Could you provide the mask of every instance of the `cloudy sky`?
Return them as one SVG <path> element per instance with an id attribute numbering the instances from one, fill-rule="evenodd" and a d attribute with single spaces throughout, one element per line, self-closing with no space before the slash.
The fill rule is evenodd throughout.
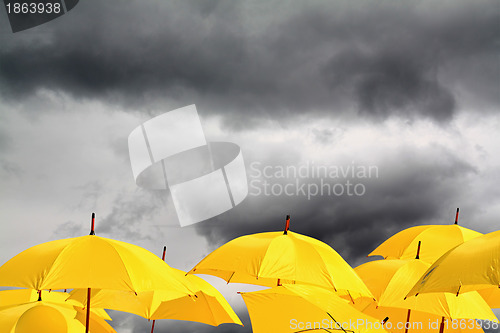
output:
<path id="1" fill-rule="evenodd" d="M 96 234 L 135 243 L 159 254 L 164 244 L 168 246 L 167 263 L 187 271 L 209 252 L 232 238 L 249 233 L 282 230 L 286 214 L 292 215 L 291 230 L 326 241 L 354 266 L 364 262 L 368 253 L 389 236 L 405 228 L 421 224 L 453 224 L 456 207 L 460 207 L 460 225 L 485 233 L 499 229 L 500 183 L 500 60 L 500 4 L 497 0 L 456 1 L 337 1 L 203 1 L 125 0 L 117 2 L 90 0 L 81 1 L 72 11 L 48 23 L 13 35 L 3 5 L 0 10 L 0 219 L 0 264 L 32 245 L 59 238 L 87 235 L 91 212 L 97 212 Z M 131 131 L 149 118 L 195 103 L 208 141 L 230 141 L 241 146 L 251 194 L 233 210 L 193 226 L 180 228 L 169 192 L 155 192 L 135 186 L 126 140 Z M 281 168 L 298 169 L 307 166 L 327 167 L 331 170 L 377 170 L 369 175 L 302 177 L 276 174 Z M 162 320 L 156 332 L 250 332 L 250 328 L 218 327 Z M 115 325 L 119 333 L 144 332 L 149 324 L 140 317 L 116 313 Z M 248 315 L 237 291 L 246 286 L 229 286 L 212 279 L 248 325 Z M 340 194 L 307 192 L 279 193 L 279 189 L 291 183 L 290 188 L 321 186 L 321 181 L 344 191 Z M 358 193 L 347 194 L 347 182 L 357 186 Z M 264 192 L 265 181 L 276 190 Z"/>

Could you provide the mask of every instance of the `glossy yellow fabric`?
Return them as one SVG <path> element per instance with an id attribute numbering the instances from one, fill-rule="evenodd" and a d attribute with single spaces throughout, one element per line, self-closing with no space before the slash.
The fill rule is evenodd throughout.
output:
<path id="1" fill-rule="evenodd" d="M 140 247 L 119 241 L 91 235 L 81 237 L 57 240 L 37 245 L 22 252 L 0 267 L 0 285 L 28 288 L 37 290 L 48 289 L 96 288 L 139 291 L 158 289 L 177 291 L 182 295 L 194 294 L 183 275 L 174 270 L 154 254 Z"/>
<path id="2" fill-rule="evenodd" d="M 215 275 L 229 282 L 256 284 L 270 287 L 285 283 L 292 284 L 308 284 L 321 286 L 339 291 L 347 291 L 357 295 L 363 295 L 371 297 L 371 293 L 354 271 L 336 251 L 326 244 L 316 239 L 288 231 L 287 236 L 280 232 L 273 232 L 253 234 L 237 238 L 216 249 L 193 268 L 190 273 Z"/>
<path id="3" fill-rule="evenodd" d="M 16 289 L 14 290 L 8 290 L 0 291 L 0 308 L 3 307 L 18 305 L 25 303 L 38 301 L 39 295 L 37 291 L 30 289 Z M 67 305 L 72 305 L 78 308 L 79 306 L 83 311 L 83 304 L 76 300 L 68 300 L 69 293 L 42 290 L 41 293 L 42 300 L 46 302 Z M 97 315 L 103 319 L 111 321 L 112 320 L 103 308 L 96 307 L 92 307 L 91 312 Z"/>
<path id="4" fill-rule="evenodd" d="M 24 333 L 31 328 L 33 333 L 44 331 L 39 328 L 45 325 L 53 325 L 52 319 L 55 312 L 59 313 L 64 319 L 68 333 L 81 333 L 85 332 L 85 323 L 86 313 L 72 305 L 57 304 L 45 301 L 36 301 L 17 305 L 0 307 L 0 332 L 5 333 Z M 91 316 L 89 328 L 91 333 L 117 333 L 114 329 L 100 317 L 96 316 Z M 29 322 L 25 321 L 21 332 L 16 331 L 16 326 L 24 313 L 30 310 Z M 56 333 L 61 325 L 57 324 L 54 328 L 54 331 L 47 331 Z"/>
<path id="5" fill-rule="evenodd" d="M 416 259 L 408 260 L 379 260 L 366 263 L 354 269 L 374 294 L 378 301 L 378 305 L 382 307 L 391 307 L 416 310 L 441 316 L 448 318 L 469 318 L 493 320 L 498 320 L 488 305 L 477 292 L 472 292 L 457 296 L 447 293 L 432 293 L 409 297 L 405 298 L 408 292 L 428 268 L 430 264 L 424 262 Z"/>
<path id="6" fill-rule="evenodd" d="M 439 328 L 442 320 L 442 316 L 411 310 L 408 324 L 407 323 L 408 310 L 405 309 L 377 306 L 373 302 L 362 311 L 363 312 L 381 321 L 387 317 L 389 318 L 384 326 L 387 331 L 393 333 L 405 333 L 405 325 L 409 325 L 408 326 L 408 333 L 438 333 L 440 332 Z M 478 323 L 473 319 L 455 319 L 455 321 L 445 318 L 445 325 L 444 333 L 482 333 L 483 331 Z M 462 325 L 463 329 L 460 329 L 460 324 Z"/>
<path id="7" fill-rule="evenodd" d="M 445 254 L 431 266 L 428 270 L 409 293 L 411 295 L 418 293 L 438 292 L 463 293 L 473 290 L 487 289 L 500 286 L 500 231 L 495 231 L 470 240 L 456 247 Z"/>
<path id="8" fill-rule="evenodd" d="M 346 330 L 353 329 L 357 332 L 385 332 L 377 320 L 355 309 L 345 300 L 339 297 L 335 293 L 324 288 L 308 285 L 285 285 L 255 292 L 241 293 L 247 306 L 252 324 L 252 332 L 257 333 L 291 333 L 313 328 L 335 328 L 335 322 L 341 323 Z"/>
<path id="9" fill-rule="evenodd" d="M 491 308 L 500 308 L 500 288 L 496 287 L 492 287 L 494 288 L 482 289 L 478 291 L 478 292 L 488 304 Z"/>
<path id="10" fill-rule="evenodd" d="M 35 332 L 40 333 L 68 333 L 68 326 L 64 317 L 59 311 L 52 307 L 40 305 L 41 306 L 36 306 L 24 312 L 17 321 L 15 329 L 15 333 L 31 333 Z"/>
<path id="11" fill-rule="evenodd" d="M 135 294 L 135 292 L 115 290 L 101 290 L 97 289 L 92 291 L 91 302 L 91 307 L 99 307 L 132 313 L 143 317 L 147 319 L 173 319 L 199 322 L 215 326 L 225 323 L 233 323 L 242 325 L 240 320 L 220 292 L 207 282 L 197 276 L 189 275 L 186 278 L 196 287 L 197 291 L 195 296 L 185 296 L 179 297 L 177 293 L 173 294 L 168 291 L 159 290 L 151 291 L 145 291 Z M 71 292 L 71 299 L 79 301 L 86 305 L 87 295 L 87 289 L 78 289 Z"/>
<path id="12" fill-rule="evenodd" d="M 466 241 L 472 239 L 481 235 L 481 233 L 453 224 L 454 225 L 425 225 L 413 227 L 401 231 L 385 241 L 369 254 L 369 256 L 379 255 L 387 259 L 413 259 L 416 255 L 419 241 L 421 240 L 420 259 L 427 262 L 432 263 L 449 250 Z"/>
<path id="13" fill-rule="evenodd" d="M 38 291 L 31 289 L 14 289 L 12 290 L 4 290 L 0 291 L 0 307 L 15 305 L 25 303 L 37 301 L 39 297 Z M 68 293 L 56 292 L 42 291 L 41 296 L 42 296 L 42 300 L 51 302 L 60 303 L 65 303 L 66 299 L 69 295 Z M 71 302 L 70 305 L 82 305 L 78 302 Z"/>

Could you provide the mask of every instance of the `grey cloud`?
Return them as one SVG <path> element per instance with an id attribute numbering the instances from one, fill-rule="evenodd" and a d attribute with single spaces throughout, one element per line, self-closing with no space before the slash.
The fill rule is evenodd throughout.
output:
<path id="1" fill-rule="evenodd" d="M 314 196 L 309 200 L 304 195 L 294 196 L 249 196 L 239 207 L 211 220 L 201 223 L 196 226 L 199 233 L 204 236 L 216 247 L 229 240 L 245 234 L 283 230 L 285 215 L 291 214 L 291 230 L 317 238 L 329 244 L 336 250 L 352 265 L 360 263 L 366 255 L 384 240 L 402 229 L 419 224 L 444 224 L 453 222 L 453 211 L 462 200 L 461 189 L 466 188 L 469 177 L 477 172 L 473 166 L 441 148 L 437 147 L 429 151 L 420 152 L 403 148 L 389 154 L 378 167 L 379 177 L 366 178 L 335 179 L 331 182 L 345 184 L 346 180 L 350 180 L 352 184 L 361 183 L 365 184 L 366 192 L 363 196 L 333 195 Z M 295 181 L 293 178 L 271 180 L 270 182 L 283 184 Z M 308 179 L 304 182 L 320 184 L 318 179 Z"/>
<path id="2" fill-rule="evenodd" d="M 169 320 L 157 320 L 155 324 L 155 332 L 159 333 L 178 332 L 205 333 L 248 333 L 252 332 L 249 316 L 246 310 L 237 313 L 244 326 L 233 324 L 224 324 L 217 326 L 213 326 L 205 324 L 187 321 Z M 127 327 L 132 330 L 133 333 L 141 333 L 150 331 L 152 323 L 149 321 L 141 317 L 124 313 L 113 311 L 111 316 L 114 320 L 110 324 L 116 329 L 123 326 Z M 115 315 L 119 319 L 115 320 Z"/>
<path id="3" fill-rule="evenodd" d="M 143 227 L 157 215 L 164 203 L 164 198 L 156 192 L 138 190 L 132 193 L 121 193 L 115 195 L 110 213 L 104 216 L 100 216 L 98 210 L 96 213 L 96 220 L 95 233 L 101 236 L 136 242 L 139 240 L 151 240 L 153 236 L 148 233 L 148 229 Z M 90 231 L 90 221 L 91 211 L 88 215 L 88 220 L 82 221 L 68 221 L 59 226 L 54 234 L 59 238 L 68 237 L 75 237 L 87 235 Z M 93 193 L 92 189 L 101 186 L 97 184 L 87 184 L 82 190 Z M 86 199 L 94 202 L 89 205 L 95 209 L 98 196 L 94 193 L 91 198 Z M 86 202 L 80 202 L 83 206 L 88 206 Z"/>
<path id="4" fill-rule="evenodd" d="M 42 88 L 64 91 L 76 97 L 104 99 L 130 109 L 147 109 L 156 103 L 169 103 L 176 106 L 197 103 L 210 113 L 225 112 L 228 124 L 237 127 L 256 125 L 255 119 L 281 119 L 307 112 L 311 117 L 318 113 L 344 113 L 354 109 L 360 115 L 382 120 L 395 114 L 407 118 L 424 116 L 441 122 L 451 119 L 462 101 L 458 101 L 454 89 L 457 84 L 468 86 L 492 86 L 498 79 L 498 66 L 492 66 L 498 49 L 498 9 L 494 1 L 437 3 L 431 2 L 408 3 L 376 2 L 360 5 L 337 1 L 314 1 L 306 4 L 293 1 L 234 3 L 216 1 L 208 5 L 201 2 L 130 2 L 118 8 L 100 2 L 90 1 L 73 9 L 71 18 L 62 17 L 39 31 L 41 41 L 34 42 L 31 35 L 2 35 L 3 43 L 7 45 L 0 53 L 0 92 L 6 98 L 13 100 Z M 485 105 L 498 106 L 500 100 L 491 93 L 482 94 L 476 89 Z M 489 69 L 490 75 L 483 76 L 478 61 Z M 466 74 L 462 70 L 464 63 L 469 65 Z"/>
<path id="5" fill-rule="evenodd" d="M 59 239 L 60 238 L 70 238 L 83 236 L 89 234 L 89 232 L 90 228 L 85 228 L 81 223 L 74 221 L 66 221 L 58 226 L 55 230 L 53 234 L 54 234 L 55 238 Z"/>
<path id="6" fill-rule="evenodd" d="M 165 324 L 158 325 L 158 320 L 156 325 L 155 323 L 155 332 L 161 333 L 176 332 L 208 333 L 248 333 L 252 332 L 251 328 L 250 323 L 246 323 L 244 327 L 238 325 L 230 324 L 223 324 L 219 326 L 215 327 L 209 325 L 189 322 L 169 321 Z M 151 326 L 144 323 L 134 325 L 133 333 L 145 332 Z M 139 320 L 136 321 L 140 322 Z"/>
<path id="7" fill-rule="evenodd" d="M 155 196 L 156 193 L 138 190 L 134 194 L 124 196 L 118 195 L 113 204 L 113 208 L 109 214 L 101 219 L 98 227 L 96 227 L 96 233 L 107 235 L 113 235 L 113 238 L 134 239 L 149 239 L 153 236 L 143 232 L 141 226 L 146 224 L 147 221 L 152 219 L 159 210 L 164 205 L 161 196 Z"/>
<path id="8" fill-rule="evenodd" d="M 23 176 L 24 172 L 24 170 L 17 164 L 10 161 L 3 159 L 5 158 L 0 158 L 0 172 L 6 176 L 9 177 L 14 177 L 19 179 Z"/>
<path id="9" fill-rule="evenodd" d="M 365 54 L 358 50 L 349 50 L 334 57 L 325 67 L 325 76 L 330 85 L 348 87 L 358 104 L 360 113 L 370 115 L 375 118 L 386 119 L 393 113 L 399 113 L 411 118 L 411 114 L 418 114 L 441 121 L 450 119 L 455 111 L 456 105 L 455 99 L 450 91 L 442 86 L 435 78 L 429 77 L 432 73 L 432 68 L 424 68 L 431 66 L 418 59 L 413 59 L 414 55 L 400 54 L 396 51 L 382 52 L 376 56 Z"/>

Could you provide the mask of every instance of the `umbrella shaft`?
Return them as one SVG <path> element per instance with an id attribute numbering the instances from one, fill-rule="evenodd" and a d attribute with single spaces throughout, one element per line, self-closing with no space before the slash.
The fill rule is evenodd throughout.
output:
<path id="1" fill-rule="evenodd" d="M 86 322 L 86 328 L 85 333 L 88 333 L 89 331 L 90 312 L 90 306 L 91 292 L 91 288 L 88 288 L 87 295 L 87 305 Z"/>
<path id="2" fill-rule="evenodd" d="M 443 333 L 444 332 L 445 324 L 445 319 L 443 316 L 442 319 L 440 326 L 440 333 Z"/>
<path id="3" fill-rule="evenodd" d="M 406 322 L 405 329 L 405 333 L 408 333 L 409 327 L 410 326 L 409 323 L 411 311 L 411 309 L 408 309 L 408 312 Z"/>

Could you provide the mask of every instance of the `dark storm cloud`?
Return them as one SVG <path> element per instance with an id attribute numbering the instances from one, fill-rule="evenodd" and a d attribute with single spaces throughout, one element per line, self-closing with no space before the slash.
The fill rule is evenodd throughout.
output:
<path id="1" fill-rule="evenodd" d="M 214 248 L 229 240 L 239 236 L 252 233 L 283 230 L 286 215 L 291 214 L 291 230 L 320 239 L 333 247 L 351 264 L 356 264 L 384 240 L 402 229 L 420 224 L 445 224 L 453 222 L 453 213 L 460 201 L 461 189 L 467 188 L 467 178 L 476 172 L 472 166 L 442 149 L 437 148 L 421 152 L 401 148 L 386 158 L 378 167 L 379 177 L 363 178 L 350 177 L 351 184 L 363 183 L 367 192 L 362 196 L 350 195 L 315 195 L 309 200 L 304 195 L 288 196 L 284 195 L 276 196 L 249 196 L 240 206 L 216 218 L 196 225 L 198 232 L 206 237 L 212 243 Z M 267 179 L 272 183 L 292 183 L 294 179 Z M 302 179 L 304 183 L 321 183 L 316 179 Z M 345 178 L 330 180 L 334 183 L 347 183 Z M 249 171 L 250 180 L 255 179 Z M 326 182 L 331 181 L 323 176 Z"/>
<path id="2" fill-rule="evenodd" d="M 77 97 L 107 99 L 133 109 L 145 109 L 159 100 L 166 99 L 178 106 L 196 103 L 209 112 L 229 112 L 226 121 L 233 126 L 254 125 L 263 118 L 280 119 L 284 116 L 305 113 L 343 112 L 356 109 L 360 115 L 383 119 L 397 113 L 408 119 L 423 116 L 442 121 L 451 119 L 459 104 L 455 90 L 457 85 L 474 88 L 472 95 L 488 106 L 498 107 L 500 103 L 492 88 L 479 90 L 477 86 L 498 86 L 498 70 L 496 56 L 499 46 L 498 20 L 500 12 L 496 1 L 454 2 L 445 3 L 376 1 L 360 3 L 329 1 L 296 2 L 292 1 L 258 2 L 160 2 L 151 0 L 123 2 L 119 7 L 96 1 L 84 2 L 69 14 L 46 25 L 36 33 L 3 34 L 0 55 L 0 91 L 4 97 L 13 100 L 42 88 L 64 91 Z"/>
<path id="3" fill-rule="evenodd" d="M 410 54 L 399 54 L 399 50 L 383 51 L 375 57 L 357 50 L 350 50 L 336 56 L 332 60 L 325 68 L 325 72 L 332 85 L 340 84 L 346 86 L 351 87 L 361 113 L 370 115 L 376 118 L 386 119 L 393 111 L 409 115 L 417 113 L 439 120 L 446 120 L 451 118 L 456 106 L 455 100 L 451 92 L 440 84 L 435 78 L 428 78 L 432 72 L 432 68 L 422 60 L 412 58 Z"/>

